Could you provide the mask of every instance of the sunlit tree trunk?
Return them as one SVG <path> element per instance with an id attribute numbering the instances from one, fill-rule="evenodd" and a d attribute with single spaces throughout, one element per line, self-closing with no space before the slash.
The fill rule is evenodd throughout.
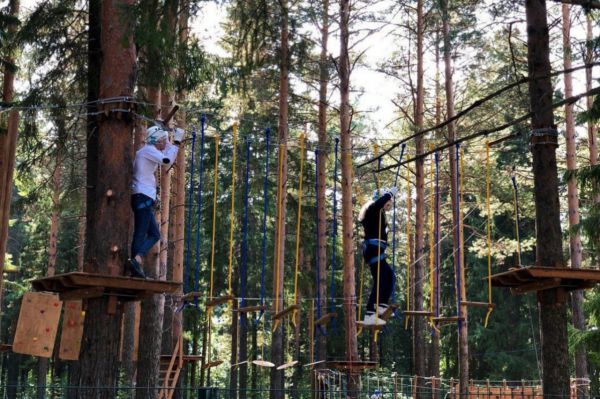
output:
<path id="1" fill-rule="evenodd" d="M 533 114 L 531 123 L 533 132 L 542 136 L 531 135 L 530 146 L 533 158 L 534 189 L 536 210 L 536 266 L 565 267 L 562 252 L 562 236 L 561 232 L 556 153 L 557 144 L 552 144 L 558 138 L 551 132 L 555 129 L 551 104 L 553 91 L 550 76 L 551 68 L 549 58 L 549 34 L 548 30 L 546 4 L 544 0 L 526 0 L 528 67 L 530 77 L 538 77 L 529 81 L 530 106 Z M 569 364 L 566 295 L 564 289 L 559 288 L 541 291 L 537 293 L 540 321 L 542 361 L 542 381 L 544 398 L 568 397 L 570 393 L 569 380 L 569 368 L 556 366 Z"/>

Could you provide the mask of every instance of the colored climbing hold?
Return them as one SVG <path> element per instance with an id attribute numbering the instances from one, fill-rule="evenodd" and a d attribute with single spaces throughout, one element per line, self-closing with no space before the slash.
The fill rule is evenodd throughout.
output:
<path id="1" fill-rule="evenodd" d="M 82 311 L 81 314 L 81 316 L 85 316 L 85 311 Z"/>
<path id="2" fill-rule="evenodd" d="M 33 337 L 33 341 L 36 342 L 37 342 L 38 338 L 37 337 Z"/>

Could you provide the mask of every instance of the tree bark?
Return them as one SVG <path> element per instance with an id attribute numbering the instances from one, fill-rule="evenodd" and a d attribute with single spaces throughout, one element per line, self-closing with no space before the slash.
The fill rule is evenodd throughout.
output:
<path id="1" fill-rule="evenodd" d="M 562 248 L 556 155 L 557 144 L 551 144 L 557 137 L 550 134 L 539 137 L 532 135 L 530 142 L 533 159 L 534 186 L 536 210 L 536 228 L 537 243 L 536 266 L 564 267 Z M 541 335 L 542 366 L 543 376 L 542 380 L 544 398 L 561 397 L 569 397 L 569 367 L 557 367 L 557 365 L 565 365 L 569 363 L 568 348 L 566 294 L 562 288 L 538 291 L 538 300 Z M 551 70 L 549 59 L 549 38 L 545 0 L 526 0 L 528 67 L 530 77 L 548 76 Z M 530 106 L 533 113 L 532 128 L 534 132 L 545 133 L 541 129 L 555 129 L 552 108 L 552 83 L 549 77 L 529 81 Z"/>
<path id="2" fill-rule="evenodd" d="M 343 272 L 343 287 L 346 342 L 346 360 L 353 361 L 358 361 L 358 351 L 356 331 L 356 293 L 354 256 L 352 186 L 353 180 L 353 170 L 352 147 L 350 125 L 351 120 L 350 91 L 350 82 L 351 66 L 349 56 L 350 0 L 340 0 L 340 47 L 339 66 L 340 90 L 340 137 L 342 160 L 342 233 L 343 237 L 342 242 L 344 267 Z M 352 369 L 348 376 L 348 396 L 353 399 L 359 396 L 359 375 Z"/>
<path id="3" fill-rule="evenodd" d="M 95 206 L 87 211 L 88 222 L 87 226 L 86 261 L 85 270 L 92 273 L 109 274 L 121 274 L 128 255 L 129 223 L 131 217 L 129 191 L 131 180 L 132 155 L 131 136 L 133 124 L 127 117 L 119 119 L 110 117 L 100 122 L 95 152 L 103 167 L 91 164 L 93 175 L 88 198 Z M 77 397 L 100 399 L 113 397 L 118 375 L 118 357 L 121 313 L 119 309 L 113 314 L 107 312 L 109 298 L 88 299 L 80 361 L 81 371 L 78 380 L 79 392 Z M 131 33 L 133 29 L 121 14 L 134 4 L 132 0 L 102 1 L 101 16 L 102 25 L 101 38 L 102 57 L 99 97 L 104 98 L 133 95 L 136 72 L 136 55 Z M 116 193 L 111 197 L 105 196 L 109 189 Z"/>
<path id="4" fill-rule="evenodd" d="M 424 303 L 424 270 L 425 264 L 424 259 L 425 205 L 425 192 L 424 185 L 425 180 L 424 159 L 422 158 L 415 162 L 415 182 L 416 190 L 415 213 L 415 231 L 414 246 L 415 259 L 414 266 L 414 300 L 413 305 L 415 311 L 422 311 Z M 415 109 L 414 121 L 417 131 L 423 130 L 424 121 L 424 53 L 423 49 L 424 33 L 423 0 L 417 0 L 417 14 L 416 55 L 417 67 Z M 424 317 L 414 317 L 413 322 L 413 369 L 418 379 L 426 375 L 424 350 L 425 342 L 426 323 Z M 420 155 L 424 150 L 424 135 L 419 135 L 415 140 L 416 154 Z M 417 380 L 417 399 L 424 393 L 420 387 L 426 385 Z"/>
<path id="5" fill-rule="evenodd" d="M 329 0 L 322 0 L 321 50 L 319 61 L 319 96 L 318 119 L 318 136 L 319 148 L 317 156 L 317 226 L 318 232 L 316 257 L 318 266 L 317 271 L 318 286 L 317 299 L 317 309 L 326 309 L 327 291 L 327 261 L 326 248 L 327 244 L 326 227 L 327 220 L 326 209 L 326 179 L 328 155 L 327 118 L 327 109 L 328 103 L 327 99 L 329 78 L 328 65 L 329 11 Z M 327 356 L 327 347 L 326 326 L 321 326 L 322 331 L 317 330 L 317 344 L 316 348 L 317 354 L 317 361 L 325 360 Z M 317 312 L 316 317 L 323 316 Z"/>
<path id="6" fill-rule="evenodd" d="M 279 195 L 277 207 L 278 213 L 276 220 L 277 232 L 276 231 L 275 258 L 276 262 L 274 269 L 278 279 L 274 279 L 274 292 L 279 294 L 274 296 L 274 306 L 277 312 L 283 310 L 284 302 L 283 303 L 285 244 L 285 232 L 287 184 L 287 148 L 285 144 L 288 138 L 288 99 L 289 79 L 288 8 L 287 0 L 280 0 L 281 19 L 280 46 L 280 61 L 279 102 L 279 135 L 280 163 L 277 183 Z M 281 323 L 273 330 L 271 349 L 271 361 L 276 364 L 284 364 L 283 329 Z M 282 399 L 284 395 L 284 372 L 273 367 L 271 371 L 271 384 L 270 399 Z"/>
<path id="7" fill-rule="evenodd" d="M 575 123 L 573 109 L 573 104 L 566 104 L 565 109 L 567 170 L 573 171 L 577 170 Z M 579 200 L 576 177 L 571 176 L 567 182 L 568 212 L 569 226 L 572 228 L 580 223 Z M 572 65 L 572 50 L 570 40 L 571 33 L 570 6 L 563 3 L 562 8 L 563 32 L 563 61 L 564 69 L 570 69 Z M 575 349 L 575 371 L 578 385 L 577 396 L 580 399 L 587 397 L 587 391 L 579 388 L 579 382 L 589 379 L 586 350 L 586 346 L 582 343 Z M 580 331 L 585 330 L 585 317 L 583 307 L 583 290 L 576 290 L 571 292 L 572 316 L 572 321 L 575 328 Z M 582 259 L 582 244 L 579 232 L 572 232 L 569 236 L 571 268 L 580 268 Z M 568 72 L 564 74 L 565 97 L 573 96 L 572 74 Z"/>
<path id="8" fill-rule="evenodd" d="M 0 133 L 0 303 L 2 303 L 3 295 L 3 274 L 7 241 L 8 237 L 8 223 L 9 223 L 13 181 L 13 172 L 15 160 L 18 131 L 19 115 L 17 111 L 14 110 L 9 113 L 8 130 L 5 134 Z M 15 54 L 12 46 L 8 46 L 8 54 L 4 55 L 6 58 L 6 65 L 10 65 L 4 68 L 4 75 L 2 91 L 2 101 L 9 104 L 12 102 L 14 93 L 14 74 L 9 67 L 15 62 Z M 7 31 L 10 36 L 14 35 L 17 30 L 17 21 L 19 13 L 20 0 L 11 0 L 9 3 L 10 16 L 16 20 L 8 25 Z"/>

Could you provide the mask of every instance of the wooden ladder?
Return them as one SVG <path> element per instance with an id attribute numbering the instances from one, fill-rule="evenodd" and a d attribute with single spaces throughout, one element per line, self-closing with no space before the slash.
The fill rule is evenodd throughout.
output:
<path id="1" fill-rule="evenodd" d="M 171 399 L 175 391 L 180 373 L 183 367 L 183 338 L 179 336 L 172 355 L 161 357 L 160 365 L 159 378 L 160 389 L 158 399 Z"/>

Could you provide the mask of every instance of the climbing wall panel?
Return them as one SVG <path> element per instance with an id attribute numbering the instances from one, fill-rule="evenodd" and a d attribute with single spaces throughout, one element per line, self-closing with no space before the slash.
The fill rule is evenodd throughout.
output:
<path id="1" fill-rule="evenodd" d="M 64 305 L 65 311 L 64 311 L 60 345 L 59 358 L 63 360 L 78 360 L 79 356 L 84 327 L 85 313 L 82 308 L 82 300 L 67 300 Z"/>
<path id="2" fill-rule="evenodd" d="M 62 303 L 57 294 L 42 292 L 27 292 L 23 297 L 18 321 L 13 343 L 13 352 L 48 358 L 52 355 L 62 307 Z"/>

